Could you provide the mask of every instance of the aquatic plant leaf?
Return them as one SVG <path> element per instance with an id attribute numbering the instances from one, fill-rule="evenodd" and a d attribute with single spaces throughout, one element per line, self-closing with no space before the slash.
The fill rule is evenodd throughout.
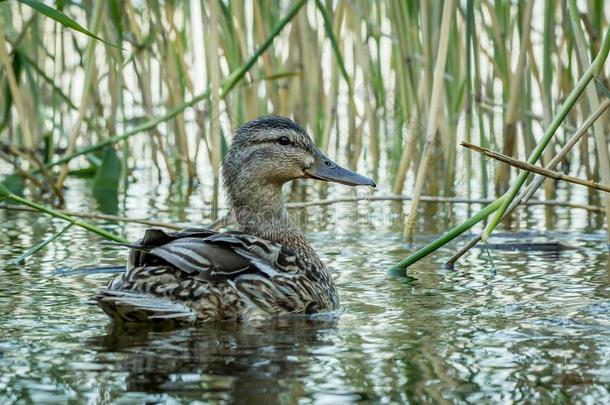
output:
<path id="1" fill-rule="evenodd" d="M 100 211 L 110 214 L 116 214 L 118 211 L 118 189 L 121 172 L 121 163 L 114 147 L 107 147 L 105 151 L 101 164 L 95 176 L 93 184 L 93 195 L 99 205 Z"/>
<path id="2" fill-rule="evenodd" d="M 42 157 L 44 163 L 47 164 L 51 159 L 53 152 L 54 154 L 53 132 L 51 131 L 47 131 L 47 132 L 43 134 L 42 139 L 43 144 Z"/>
<path id="3" fill-rule="evenodd" d="M 221 142 L 221 157 L 223 158 L 225 157 L 229 147 L 227 142 L 226 137 L 223 131 L 222 130 Z"/>
<path id="4" fill-rule="evenodd" d="M 0 133 L 7 126 L 9 118 L 11 108 L 13 101 L 12 94 L 9 88 L 8 80 L 9 79 L 5 78 L 3 86 L 3 92 L 2 94 L 6 95 L 5 101 L 3 107 L 2 118 L 2 122 L 0 122 Z M 23 65 L 22 62 L 22 55 L 16 48 L 13 52 L 12 68 L 17 82 L 19 84 Z"/>
<path id="5" fill-rule="evenodd" d="M 50 237 L 46 239 L 41 241 L 28 250 L 13 261 L 13 264 L 17 266 L 24 264 L 26 259 L 31 256 L 43 249 L 49 244 L 54 241 L 62 235 L 66 231 L 74 225 L 73 223 L 69 223 L 64 226 L 61 230 Z"/>
<path id="6" fill-rule="evenodd" d="M 118 189 L 111 190 L 99 189 L 94 189 L 92 194 L 94 198 L 98 204 L 98 209 L 101 213 L 113 215 L 117 215 L 119 210 Z"/>
<path id="7" fill-rule="evenodd" d="M 124 30 L 122 18 L 124 11 L 122 7 L 122 2 L 118 0 L 109 0 L 108 3 L 109 14 L 112 22 L 115 28 L 115 32 L 119 39 L 119 42 L 122 43 Z"/>
<path id="8" fill-rule="evenodd" d="M 121 47 L 104 40 L 88 30 L 58 10 L 51 7 L 37 0 L 18 0 L 22 3 L 27 5 L 37 11 L 58 22 L 66 27 L 82 33 L 90 37 L 115 47 L 119 48 Z"/>
<path id="9" fill-rule="evenodd" d="M 0 196 L 4 195 L 8 195 L 10 193 L 18 195 L 23 195 L 23 190 L 24 192 L 25 185 L 24 181 L 21 176 L 14 174 L 10 174 L 12 175 L 5 176 L 0 185 L 4 186 L 0 190 Z M 3 190 L 4 187 L 7 190 Z"/>
<path id="10" fill-rule="evenodd" d="M 119 185 L 119 180 L 121 172 L 121 164 L 116 151 L 114 147 L 108 147 L 105 151 L 101 165 L 98 170 L 94 179 L 93 188 L 100 190 L 117 190 Z"/>
<path id="11" fill-rule="evenodd" d="M 1 181 L 0 184 L 0 198 L 3 200 L 9 197 L 11 193 L 11 192 Z"/>
<path id="12" fill-rule="evenodd" d="M 68 174 L 70 176 L 82 178 L 94 178 L 96 175 L 98 171 L 98 167 L 94 165 L 89 165 L 89 166 L 82 168 L 73 170 L 69 170 Z"/>

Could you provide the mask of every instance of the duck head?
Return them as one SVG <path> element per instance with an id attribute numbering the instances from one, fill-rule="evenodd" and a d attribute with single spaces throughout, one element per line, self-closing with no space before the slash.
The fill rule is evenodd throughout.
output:
<path id="1" fill-rule="evenodd" d="M 223 175 L 226 187 L 235 182 L 241 177 L 257 184 L 271 184 L 280 186 L 289 181 L 300 178 L 309 178 L 353 186 L 370 186 L 375 187 L 375 182 L 371 179 L 340 166 L 324 155 L 316 146 L 305 130 L 288 118 L 279 116 L 260 117 L 245 124 L 237 130 L 231 146 L 223 162 Z"/>
<path id="2" fill-rule="evenodd" d="M 223 161 L 222 168 L 223 180 L 231 208 L 242 231 L 270 240 L 308 251 L 310 256 L 317 257 L 307 244 L 298 227 L 292 222 L 283 202 L 282 185 L 292 180 L 300 178 L 309 178 L 355 186 L 375 186 L 375 182 L 369 178 L 339 166 L 322 153 L 303 129 L 288 118 L 276 116 L 259 117 L 245 124 L 237 130 L 232 143 Z"/>

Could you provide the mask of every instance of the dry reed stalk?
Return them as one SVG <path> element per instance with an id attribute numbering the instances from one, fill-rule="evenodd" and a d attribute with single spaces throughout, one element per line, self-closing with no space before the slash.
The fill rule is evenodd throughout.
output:
<path id="1" fill-rule="evenodd" d="M 146 54 L 143 52 L 137 52 L 133 61 L 133 65 L 139 85 L 142 105 L 147 116 L 154 117 L 153 102 L 151 84 L 152 79 L 150 70 L 146 61 Z M 172 183 L 176 181 L 176 175 L 166 150 L 163 136 L 157 127 L 149 129 L 154 139 L 150 139 L 153 146 L 153 161 L 156 161 L 157 152 L 161 155 L 169 178 Z M 131 31 L 134 36 L 136 47 L 143 43 L 143 36 L 135 18 L 135 12 L 130 2 L 125 2 L 126 17 Z"/>
<path id="2" fill-rule="evenodd" d="M 260 3 L 257 1 L 252 1 L 253 9 L 255 35 L 259 44 L 263 42 L 267 36 L 264 29 L 265 25 L 261 10 Z M 272 111 L 277 111 L 279 103 L 275 86 L 274 81 L 265 81 L 266 91 L 267 96 L 272 105 Z M 271 52 L 265 52 L 262 56 L 262 65 L 265 76 L 270 77 L 274 71 L 274 66 Z"/>
<path id="3" fill-rule="evenodd" d="M 183 103 L 184 99 L 178 86 L 178 73 L 177 64 L 173 54 L 174 45 L 166 39 L 164 42 L 166 63 L 166 69 L 164 69 L 163 79 L 168 90 L 167 107 L 170 108 L 174 105 L 179 105 Z M 175 136 L 175 141 L 178 148 L 178 160 L 183 162 L 186 166 L 189 180 L 193 180 L 196 176 L 196 171 L 189 152 L 190 150 L 187 135 L 184 113 L 179 113 L 174 119 Z"/>
<path id="4" fill-rule="evenodd" d="M 406 31 L 406 26 L 401 2 L 390 2 L 390 19 L 392 23 L 392 29 L 396 31 L 397 45 L 392 49 L 394 62 L 396 69 L 397 92 L 400 100 L 395 107 L 395 112 L 401 115 L 396 119 L 397 123 L 394 138 L 401 140 L 402 124 L 406 123 L 406 133 L 407 139 L 402 143 L 397 172 L 394 179 L 393 191 L 397 194 L 402 193 L 407 172 L 410 166 L 418 134 L 417 130 L 419 111 L 419 105 L 418 98 L 423 101 L 426 85 L 425 81 L 420 76 L 418 90 L 413 89 L 411 80 L 412 74 L 412 58 L 409 54 L 409 50 L 414 46 L 410 41 L 410 36 Z M 417 113 L 410 110 L 410 105 L 415 105 Z"/>
<path id="5" fill-rule="evenodd" d="M 218 24 L 219 24 L 219 8 L 218 0 L 213 0 L 208 3 L 209 7 L 208 36 L 209 45 L 208 50 L 208 58 L 209 78 L 211 86 L 210 101 L 210 127 L 209 131 L 211 163 L 214 177 L 215 191 L 217 191 L 221 160 L 221 138 L 220 117 L 221 113 L 220 108 L 220 65 Z"/>
<path id="6" fill-rule="evenodd" d="M 95 49 L 98 42 L 95 38 L 89 38 L 85 54 L 84 80 L 81 92 L 78 115 L 72 126 L 67 147 L 66 154 L 71 154 L 75 149 L 78 138 L 81 134 L 81 127 L 91 101 L 91 87 L 95 73 Z M 105 1 L 101 0 L 97 0 L 94 4 L 92 19 L 91 29 L 93 33 L 99 32 L 103 14 Z M 62 189 L 68 173 L 68 164 L 66 163 L 61 165 L 61 169 L 56 182 L 56 189 Z"/>
<path id="7" fill-rule="evenodd" d="M 593 124 L 593 131 L 601 177 L 602 181 L 607 184 L 610 184 L 610 155 L 608 149 L 608 143 L 606 139 L 605 128 L 604 122 L 600 119 Z M 580 15 L 574 0 L 568 0 L 568 7 L 571 18 L 574 37 L 576 44 L 576 50 L 579 70 L 581 75 L 590 63 L 586 52 L 587 48 L 584 39 L 584 35 L 580 23 Z M 582 106 L 586 114 L 601 103 L 600 102 L 597 92 L 593 86 L 588 86 L 586 90 L 586 98 L 589 104 Z M 605 195 L 606 218 L 607 232 L 608 241 L 610 242 L 610 196 Z"/>
<path id="8" fill-rule="evenodd" d="M 508 91 L 510 96 L 504 120 L 503 147 L 503 154 L 510 156 L 514 156 L 515 152 L 517 128 L 517 121 L 519 117 L 518 105 L 521 98 L 526 61 L 527 52 L 530 42 L 531 25 L 533 9 L 535 0 L 529 0 L 524 11 L 522 23 L 523 29 L 519 51 L 518 61 L 514 72 L 509 72 L 509 81 L 505 85 L 511 84 Z M 502 194 L 507 190 L 510 177 L 510 169 L 506 166 L 498 167 L 496 178 L 496 194 Z"/>
<path id="9" fill-rule="evenodd" d="M 165 2 L 164 7 L 167 22 L 171 32 L 175 38 L 173 42 L 176 51 L 178 66 L 181 73 L 180 78 L 184 81 L 186 88 L 191 92 L 189 93 L 194 94 L 194 87 L 185 58 L 185 48 L 180 31 L 176 25 L 175 20 L 175 10 L 173 2 Z"/>
<path id="10" fill-rule="evenodd" d="M 0 61 L 4 67 L 6 72 L 6 77 L 16 110 L 19 117 L 19 121 L 23 134 L 23 146 L 30 149 L 34 146 L 34 142 L 25 109 L 22 96 L 9 55 L 8 48 L 5 38 L 4 33 L 0 31 Z"/>
<path id="11" fill-rule="evenodd" d="M 430 106 L 428 112 L 428 119 L 426 129 L 426 142 L 423 151 L 423 156 L 419 168 L 414 189 L 412 205 L 404 229 L 405 236 L 408 241 L 412 240 L 413 232 L 417 216 L 417 210 L 419 201 L 426 178 L 428 163 L 438 128 L 438 122 L 437 120 L 441 105 L 441 97 L 444 85 L 444 75 L 447 53 L 449 37 L 449 31 L 456 4 L 454 0 L 448 0 L 444 3 L 440 37 L 437 56 L 435 64 L 432 93 L 430 99 Z"/>

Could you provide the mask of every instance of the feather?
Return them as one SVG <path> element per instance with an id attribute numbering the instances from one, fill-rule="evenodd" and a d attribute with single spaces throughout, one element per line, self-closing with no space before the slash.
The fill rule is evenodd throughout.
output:
<path id="1" fill-rule="evenodd" d="M 157 297 L 146 294 L 138 293 L 127 291 L 117 291 L 104 289 L 100 291 L 93 299 L 93 302 L 97 304 L 108 314 L 114 319 L 126 321 L 138 321 L 145 322 L 153 320 L 170 320 L 182 322 L 191 322 L 196 320 L 197 316 L 194 310 L 181 303 L 161 297 Z"/>
<path id="2" fill-rule="evenodd" d="M 337 308 L 338 302 L 332 280 L 321 263 L 309 260 L 294 249 L 256 236 L 237 232 L 219 233 L 203 229 L 190 229 L 175 233 L 169 233 L 156 229 L 149 229 L 141 240 L 133 245 L 126 272 L 115 279 L 91 300 L 99 306 L 113 319 L 121 321 L 144 322 L 168 320 L 179 322 L 210 321 L 225 319 L 248 319 L 252 316 L 276 316 L 289 313 L 308 313 Z"/>
<path id="3" fill-rule="evenodd" d="M 53 272 L 53 275 L 69 276 L 77 275 L 81 275 L 117 273 L 124 272 L 126 269 L 125 264 L 120 266 L 94 267 L 80 268 L 76 269 L 66 268 L 55 269 Z"/>

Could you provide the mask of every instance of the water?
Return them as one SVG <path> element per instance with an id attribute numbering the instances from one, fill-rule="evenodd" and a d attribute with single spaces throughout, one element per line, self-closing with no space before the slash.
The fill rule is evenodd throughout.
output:
<path id="1" fill-rule="evenodd" d="M 511 232 L 495 239 L 494 244 L 534 239 L 560 241 L 572 248 L 557 252 L 489 250 L 497 272 L 493 273 L 486 250 L 474 249 L 452 272 L 442 266 L 458 245 L 452 245 L 418 264 L 407 278 L 390 278 L 385 269 L 410 251 L 401 240 L 396 203 L 375 202 L 313 208 L 299 217 L 324 261 L 334 270 L 344 312 L 339 318 L 285 319 L 263 324 L 196 326 L 171 330 L 151 327 L 124 328 L 113 324 L 97 308 L 86 306 L 83 301 L 113 276 L 107 274 L 66 276 L 55 273 L 55 268 L 121 264 L 127 253 L 122 249 L 99 243 L 99 239 L 75 227 L 20 268 L 9 263 L 37 241 L 59 230 L 62 224 L 30 213 L 0 210 L 3 227 L 0 242 L 0 404 L 23 403 L 234 403 L 349 403 L 361 401 L 372 403 L 486 403 L 503 401 L 602 403 L 610 397 L 610 272 L 604 232 L 577 210 L 555 209 L 554 224 L 545 223 L 545 208 L 535 207 L 518 215 Z M 208 189 L 197 190 L 189 199 L 175 189 L 172 195 L 166 187 L 135 183 L 119 199 L 119 214 L 179 222 L 209 222 Z M 467 216 L 466 206 L 429 206 L 421 226 L 419 244 Z M 71 180 L 67 208 L 92 211 L 99 209 L 85 180 Z M 115 225 L 104 224 L 106 228 L 136 239 L 145 227 L 137 224 Z M 331 186 L 330 194 L 345 196 L 346 188 Z M 562 231 L 543 231 L 549 225 Z M 308 199 L 320 197 L 314 189 Z"/>

